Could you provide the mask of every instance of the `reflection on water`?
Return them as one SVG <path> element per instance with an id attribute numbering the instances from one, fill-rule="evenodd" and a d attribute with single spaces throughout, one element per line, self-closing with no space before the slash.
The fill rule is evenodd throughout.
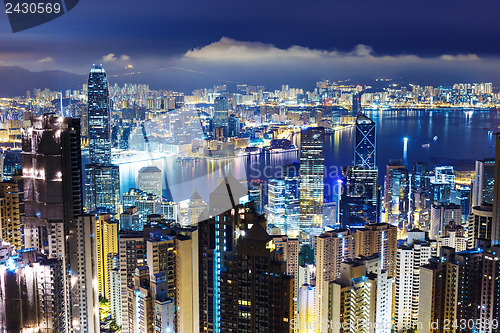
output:
<path id="1" fill-rule="evenodd" d="M 426 162 L 430 165 L 439 164 L 450 164 L 460 168 L 472 168 L 474 160 L 494 156 L 494 139 L 492 133 L 496 132 L 500 122 L 499 113 L 486 111 L 470 113 L 459 111 L 378 111 L 366 112 L 377 124 L 377 164 L 380 171 L 380 184 L 383 181 L 385 166 L 390 159 L 403 159 L 403 139 L 408 136 L 407 157 L 409 166 L 418 161 Z M 208 201 L 208 194 L 216 188 L 219 178 L 230 172 L 238 179 L 246 177 L 248 179 L 268 179 L 278 174 L 281 167 L 298 159 L 298 151 L 279 153 L 265 153 L 241 156 L 227 160 L 206 159 L 178 162 L 176 158 L 170 157 L 156 160 L 125 163 L 120 165 L 121 190 L 122 194 L 134 185 L 140 167 L 154 165 L 161 169 L 163 174 L 164 197 L 176 201 L 188 199 L 196 188 L 204 200 Z M 355 129 L 351 127 L 327 136 L 325 142 L 325 163 L 327 168 L 346 166 L 352 164 Z M 436 135 L 438 140 L 432 140 Z"/>

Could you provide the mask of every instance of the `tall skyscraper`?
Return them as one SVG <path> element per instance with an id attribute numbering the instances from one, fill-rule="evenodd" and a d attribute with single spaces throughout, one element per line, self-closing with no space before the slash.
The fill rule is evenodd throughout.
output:
<path id="1" fill-rule="evenodd" d="M 301 130 L 300 147 L 300 230 L 303 235 L 312 234 L 321 232 L 322 224 L 322 209 L 324 198 L 324 155 L 325 131 L 323 127 L 311 127 L 306 129 Z"/>
<path id="2" fill-rule="evenodd" d="M 103 297 L 110 301 L 112 292 L 110 284 L 110 272 L 113 266 L 114 257 L 118 255 L 118 232 L 119 230 L 117 222 L 113 220 L 109 214 L 99 214 L 95 220 L 94 231 L 96 239 L 97 268 L 99 292 L 99 296 Z"/>
<path id="3" fill-rule="evenodd" d="M 96 164 L 107 165 L 111 164 L 111 117 L 109 105 L 109 98 L 108 83 L 105 71 L 102 65 L 98 65 L 94 64 L 90 71 L 88 82 L 88 125 L 89 147 L 90 164 Z"/>
<path id="4" fill-rule="evenodd" d="M 340 277 L 340 272 L 341 262 L 346 259 L 352 259 L 355 255 L 355 239 L 353 234 L 347 229 L 338 229 L 340 230 L 327 231 L 316 237 L 315 255 L 316 261 L 316 280 L 315 315 L 314 322 L 321 323 L 325 320 L 328 320 L 328 296 L 329 290 L 328 288 L 329 282 L 333 281 Z"/>
<path id="5" fill-rule="evenodd" d="M 118 210 L 120 187 L 119 168 L 111 164 L 111 115 L 109 101 L 108 81 L 103 66 L 94 64 L 91 69 L 88 81 L 88 121 L 89 153 L 90 163 L 85 166 L 85 198 L 86 203 L 85 207 L 87 212 L 99 211 L 114 214 L 118 214 Z"/>
<path id="6" fill-rule="evenodd" d="M 378 170 L 373 168 L 369 168 L 358 166 L 354 167 L 349 167 L 344 171 L 345 187 L 341 195 L 341 206 L 340 204 L 341 213 L 340 220 L 342 228 L 361 228 L 365 225 L 371 223 L 378 223 L 378 218 L 380 206 L 378 183 Z"/>
<path id="7" fill-rule="evenodd" d="M 285 193 L 286 193 L 285 200 L 285 214 L 287 229 L 287 234 L 291 237 L 298 237 L 299 233 L 300 213 L 300 177 L 299 173 L 300 167 L 299 163 L 295 162 L 295 163 L 285 166 L 284 169 Z"/>
<path id="8" fill-rule="evenodd" d="M 85 167 L 85 207 L 87 212 L 95 212 L 93 211 L 107 212 L 113 214 L 117 214 L 119 210 L 120 200 L 120 190 L 119 167 L 114 165 L 87 164 Z"/>
<path id="9" fill-rule="evenodd" d="M 482 160 L 477 160 L 475 167 L 475 176 L 473 180 L 473 185 L 471 203 L 471 207 L 478 206 L 484 203 L 492 204 L 493 202 L 494 185 L 495 179 L 495 159 L 484 159 Z"/>
<path id="10" fill-rule="evenodd" d="M 392 291 L 392 286 L 393 278 L 389 277 L 387 271 L 380 269 L 380 258 L 376 255 L 368 257 L 363 257 L 347 260 L 341 263 L 340 273 L 340 277 L 329 284 L 328 302 L 329 306 L 329 318 L 324 323 L 331 323 L 330 330 L 323 329 L 316 332 L 341 332 L 340 326 L 346 331 L 353 332 L 360 331 L 382 333 L 391 333 Z"/>
<path id="11" fill-rule="evenodd" d="M 433 323 L 440 323 L 443 327 L 447 322 L 454 323 L 457 319 L 458 276 L 459 271 L 459 267 L 457 263 L 436 260 L 438 258 L 431 258 L 428 263 L 420 268 L 420 275 L 418 317 L 418 332 L 434 332 Z"/>
<path id="12" fill-rule="evenodd" d="M 22 149 L 25 215 L 21 218 L 24 229 L 24 240 L 26 248 L 32 248 L 47 254 L 51 257 L 63 256 L 64 242 L 64 235 L 68 233 L 70 221 L 76 221 L 82 213 L 82 189 L 80 137 L 80 125 L 78 119 L 56 117 L 54 114 L 47 114 L 41 117 L 33 119 L 31 128 L 23 129 L 22 135 L 23 147 Z"/>
<path id="13" fill-rule="evenodd" d="M 227 130 L 229 118 L 229 100 L 225 97 L 220 96 L 215 98 L 214 103 L 213 121 L 213 125 L 214 129 L 220 128 L 224 128 L 225 136 L 227 136 Z"/>
<path id="14" fill-rule="evenodd" d="M 398 228 L 403 229 L 408 226 L 409 198 L 409 173 L 403 164 L 401 160 L 391 160 L 386 170 L 384 207 L 385 213 L 385 222 L 398 226 Z"/>
<path id="15" fill-rule="evenodd" d="M 432 239 L 437 240 L 440 236 L 444 236 L 445 228 L 452 221 L 460 225 L 462 217 L 462 210 L 461 206 L 453 204 L 448 204 L 446 205 L 440 204 L 436 205 L 432 205 L 431 208 L 430 229 L 429 236 Z"/>
<path id="16" fill-rule="evenodd" d="M 437 241 L 430 241 L 426 239 L 426 234 L 417 230 L 409 232 L 407 244 L 399 247 L 397 251 L 395 297 L 395 330 L 409 329 L 417 327 L 418 321 L 419 301 L 420 267 L 429 263 L 429 258 L 437 256 Z"/>
<path id="17" fill-rule="evenodd" d="M 286 265 L 281 254 L 277 251 L 271 237 L 266 231 L 265 220 L 254 212 L 252 202 L 245 205 L 238 205 L 230 210 L 199 223 L 198 228 L 199 246 L 200 294 L 200 330 L 206 332 L 218 332 L 241 331 L 255 332 L 261 330 L 272 332 L 288 332 L 293 314 L 293 279 L 286 274 Z"/>
<path id="18" fill-rule="evenodd" d="M 96 316 L 98 305 L 98 286 L 93 284 L 94 278 L 97 282 L 95 267 L 92 263 L 95 258 L 95 237 L 87 217 L 82 215 L 82 190 L 80 136 L 80 125 L 78 119 L 57 117 L 53 114 L 46 114 L 32 120 L 32 126 L 22 131 L 23 182 L 24 190 L 25 214 L 22 219 L 25 247 L 32 248 L 45 254 L 50 258 L 60 258 L 63 262 L 64 290 L 54 291 L 64 294 L 67 312 L 66 319 L 76 332 L 94 332 L 99 326 Z"/>
<path id="19" fill-rule="evenodd" d="M 374 121 L 363 114 L 358 114 L 356 118 L 356 130 L 354 156 L 354 166 L 359 166 L 372 169 L 376 167 L 376 125 Z"/>
<path id="20" fill-rule="evenodd" d="M 284 180 L 280 179 L 269 179 L 268 182 L 268 202 L 266 206 L 266 217 L 268 226 L 272 224 L 274 227 L 278 227 L 281 231 L 281 234 L 287 234 L 287 230 L 285 210 L 285 201 L 286 199 L 285 184 Z"/>

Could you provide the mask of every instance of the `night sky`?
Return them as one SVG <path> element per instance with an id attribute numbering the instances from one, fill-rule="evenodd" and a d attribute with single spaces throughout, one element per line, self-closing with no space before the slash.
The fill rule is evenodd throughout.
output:
<path id="1" fill-rule="evenodd" d="M 110 73 L 121 73 L 126 65 L 133 65 L 135 70 L 144 72 L 142 80 L 162 81 L 155 74 L 161 68 L 169 68 L 161 73 L 166 85 L 171 85 L 180 72 L 191 74 L 181 80 L 195 80 L 206 77 L 237 82 L 273 84 L 314 80 L 323 78 L 338 79 L 362 77 L 382 77 L 403 76 L 425 81 L 449 80 L 466 81 L 482 80 L 495 81 L 500 75 L 500 44 L 498 40 L 500 29 L 500 1 L 403 1 L 399 0 L 311 1 L 254 0 L 250 1 L 201 1 L 82 0 L 73 10 L 51 22 L 19 33 L 12 33 L 5 13 L 0 14 L 0 66 L 16 65 L 32 70 L 59 69 L 80 74 L 87 73 L 92 63 L 103 63 Z"/>

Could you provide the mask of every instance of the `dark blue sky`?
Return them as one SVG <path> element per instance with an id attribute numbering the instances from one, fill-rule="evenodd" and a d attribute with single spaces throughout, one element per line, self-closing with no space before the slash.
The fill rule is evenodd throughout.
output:
<path id="1" fill-rule="evenodd" d="M 82 0 L 72 11 L 53 21 L 29 30 L 13 34 L 10 29 L 6 13 L 0 14 L 0 65 L 18 65 L 34 70 L 58 68 L 78 73 L 86 73 L 92 62 L 103 62 L 112 72 L 129 64 L 145 71 L 167 66 L 208 71 L 225 76 L 227 71 L 234 76 L 234 68 L 242 69 L 239 79 L 258 68 L 282 66 L 308 71 L 309 64 L 315 68 L 311 71 L 316 77 L 327 68 L 340 67 L 341 76 L 349 75 L 347 70 L 352 70 L 353 74 L 391 75 L 423 68 L 432 73 L 442 70 L 445 75 L 464 75 L 464 79 L 474 79 L 470 72 L 480 72 L 486 76 L 497 71 L 497 57 L 500 53 L 498 38 L 500 30 L 500 1 L 408 1 L 382 0 L 326 1 L 240 0 L 194 1 Z M 244 56 L 263 49 L 272 52 L 265 58 Z M 186 57 L 186 52 L 195 48 L 210 52 L 202 52 Z M 300 46 L 302 52 L 297 56 L 292 46 Z M 221 46 L 218 42 L 223 37 L 230 38 Z M 313 62 L 308 51 L 314 51 L 312 57 L 318 60 Z M 359 52 L 359 44 L 367 46 Z M 212 43 L 212 49 L 202 49 Z M 234 65 L 230 68 L 226 67 L 228 62 Z M 324 68 L 316 68 L 319 62 Z M 233 53 L 235 46 L 240 52 Z M 115 55 L 104 58 L 111 53 Z"/>

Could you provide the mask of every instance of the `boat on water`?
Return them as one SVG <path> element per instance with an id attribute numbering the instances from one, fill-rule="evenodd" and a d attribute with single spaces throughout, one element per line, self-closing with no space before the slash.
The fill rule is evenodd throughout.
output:
<path id="1" fill-rule="evenodd" d="M 422 148 L 430 148 L 430 144 L 428 143 L 424 143 L 423 145 L 422 143 Z"/>

